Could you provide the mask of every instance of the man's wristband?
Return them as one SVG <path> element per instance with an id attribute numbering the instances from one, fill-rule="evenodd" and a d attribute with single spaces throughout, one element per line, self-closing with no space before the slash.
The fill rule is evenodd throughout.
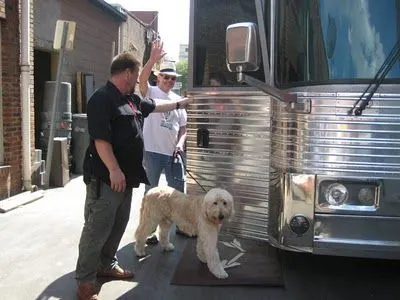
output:
<path id="1" fill-rule="evenodd" d="M 178 100 L 176 103 L 176 109 L 180 109 L 180 103 Z"/>

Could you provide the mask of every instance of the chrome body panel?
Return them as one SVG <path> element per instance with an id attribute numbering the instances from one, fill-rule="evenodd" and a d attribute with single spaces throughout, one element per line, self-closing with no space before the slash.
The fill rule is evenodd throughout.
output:
<path id="1" fill-rule="evenodd" d="M 206 189 L 216 186 L 225 188 L 233 194 L 235 201 L 235 218 L 228 224 L 223 229 L 241 236 L 265 240 L 267 239 L 269 170 L 270 111 L 269 98 L 262 93 L 246 89 L 242 92 L 205 89 L 200 92 L 190 92 L 188 96 L 195 98 L 188 112 L 187 155 L 187 194 L 194 194 L 203 193 L 201 189 L 190 176 L 189 173 Z M 198 144 L 199 129 L 208 131 L 209 137 L 208 146 Z"/>
<path id="2" fill-rule="evenodd" d="M 315 175 L 295 174 L 286 174 L 284 180 L 284 194 L 285 204 L 290 204 L 282 206 L 282 222 L 280 232 L 280 242 L 283 246 L 295 248 L 299 250 L 310 252 L 312 251 L 313 231 L 312 233 L 311 227 L 303 234 L 299 235 L 292 231 L 289 225 L 292 217 L 300 215 L 305 217 L 309 220 L 313 220 L 315 192 L 314 188 L 315 184 Z M 270 210 L 271 216 L 274 215 Z"/>
<path id="3" fill-rule="evenodd" d="M 278 101 L 273 101 L 272 129 L 273 133 L 271 141 L 272 156 L 279 159 L 275 165 L 281 169 L 301 170 L 307 173 L 317 173 L 333 176 L 362 178 L 400 178 L 400 94 L 378 94 L 374 96 L 372 106 L 367 108 L 362 116 L 347 116 L 347 112 L 360 95 L 359 93 L 298 93 L 299 99 L 306 98 L 311 99 L 311 114 L 295 114 L 286 112 L 286 106 Z"/>
<path id="4" fill-rule="evenodd" d="M 400 95 L 392 93 L 379 93 L 374 96 L 372 104 L 367 108 L 362 116 L 348 116 L 347 112 L 358 98 L 361 93 L 313 92 L 297 92 L 299 99 L 309 99 L 311 103 L 311 113 L 292 113 L 287 110 L 284 104 L 276 100 L 272 101 L 271 126 L 271 156 L 269 214 L 269 229 L 270 239 L 283 248 L 293 247 L 298 250 L 321 254 L 361 256 L 389 258 L 400 257 L 396 252 L 400 254 L 400 231 L 396 230 L 400 217 L 400 193 L 398 188 L 400 181 Z M 323 182 L 341 182 L 350 190 L 347 202 L 340 205 L 327 205 L 324 201 Z M 287 226 L 295 214 L 302 214 L 308 218 L 313 227 L 304 235 L 297 235 Z M 357 193 L 351 192 L 361 185 L 374 187 L 375 197 L 370 206 L 357 203 Z M 295 184 L 297 178 L 301 178 L 314 193 L 308 193 Z"/>

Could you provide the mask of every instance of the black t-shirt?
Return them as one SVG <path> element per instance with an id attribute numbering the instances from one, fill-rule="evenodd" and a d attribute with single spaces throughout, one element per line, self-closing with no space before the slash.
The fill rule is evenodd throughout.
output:
<path id="1" fill-rule="evenodd" d="M 127 187 L 137 187 L 140 183 L 144 183 L 148 184 L 148 180 L 142 164 L 144 147 L 142 131 L 143 123 L 143 119 L 149 115 L 155 108 L 154 100 L 149 99 L 142 99 L 138 96 L 134 94 L 128 96 L 122 94 L 109 80 L 106 85 L 97 90 L 91 97 L 87 105 L 87 111 L 88 129 L 90 138 L 90 142 L 85 156 L 83 169 L 85 181 L 91 178 L 97 178 L 110 185 L 109 175 L 109 171 L 99 156 L 95 147 L 94 140 L 100 139 L 108 142 L 112 145 L 112 149 L 120 167 L 126 178 Z"/>

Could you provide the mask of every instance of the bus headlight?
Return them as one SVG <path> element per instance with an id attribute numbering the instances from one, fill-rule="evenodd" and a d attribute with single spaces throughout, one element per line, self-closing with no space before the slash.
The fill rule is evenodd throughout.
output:
<path id="1" fill-rule="evenodd" d="M 329 185 L 327 189 L 326 188 L 325 197 L 326 201 L 331 205 L 335 205 L 336 206 L 343 204 L 348 198 L 348 191 L 346 187 L 342 184 L 338 183 L 334 183 L 330 185 Z"/>
<path id="2" fill-rule="evenodd" d="M 326 180 L 321 180 L 317 186 L 318 190 L 317 210 L 320 209 L 324 211 L 342 210 L 343 211 L 375 211 L 379 206 L 381 191 L 381 183 L 373 180 L 346 180 L 324 179 Z"/>

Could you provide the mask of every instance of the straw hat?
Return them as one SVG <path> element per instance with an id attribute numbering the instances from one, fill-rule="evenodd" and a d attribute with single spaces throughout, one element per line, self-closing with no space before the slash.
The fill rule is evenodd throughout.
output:
<path id="1" fill-rule="evenodd" d="M 158 71 L 154 71 L 154 74 L 157 75 L 161 74 L 162 75 L 176 76 L 177 77 L 181 76 L 181 74 L 178 74 L 176 71 L 176 66 L 174 62 L 172 61 L 163 61 L 160 65 L 160 67 Z"/>

